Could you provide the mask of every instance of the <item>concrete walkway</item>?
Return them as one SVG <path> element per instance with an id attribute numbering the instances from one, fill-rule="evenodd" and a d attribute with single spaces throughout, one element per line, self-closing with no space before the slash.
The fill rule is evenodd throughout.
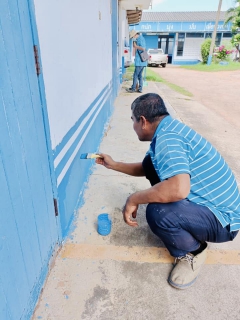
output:
<path id="1" fill-rule="evenodd" d="M 85 203 L 79 210 L 75 223 L 76 227 L 59 253 L 51 270 L 35 313 L 32 319 L 57 320 L 135 320 L 169 320 L 186 319 L 211 320 L 240 319 L 240 300 L 239 296 L 240 284 L 240 235 L 232 243 L 218 244 L 210 244 L 208 259 L 195 285 L 187 290 L 180 291 L 169 286 L 167 280 L 173 261 L 159 239 L 149 231 L 145 218 L 145 205 L 139 207 L 138 216 L 139 227 L 134 229 L 126 225 L 123 221 L 121 211 L 127 197 L 133 192 L 150 187 L 146 179 L 130 177 L 99 166 L 95 166 L 84 195 Z M 240 132 L 233 124 L 227 122 L 219 115 L 209 110 L 199 102 L 174 92 L 164 85 L 149 82 L 144 92 L 156 92 L 163 96 L 172 115 L 180 119 L 203 135 L 218 148 L 234 171 L 240 183 L 240 150 L 238 140 Z M 109 154 L 118 161 L 135 162 L 142 160 L 149 146 L 148 142 L 140 142 L 132 128 L 130 104 L 139 95 L 125 93 L 124 84 L 122 91 L 116 100 L 114 113 L 100 147 L 100 151 Z M 109 213 L 112 220 L 112 233 L 105 237 L 99 236 L 96 230 L 97 215 L 105 212 Z"/>

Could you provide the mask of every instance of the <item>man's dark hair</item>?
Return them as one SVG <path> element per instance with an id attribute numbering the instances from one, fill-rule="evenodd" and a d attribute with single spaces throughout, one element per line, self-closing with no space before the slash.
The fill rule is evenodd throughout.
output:
<path id="1" fill-rule="evenodd" d="M 151 123 L 155 122 L 155 121 L 159 120 L 160 117 L 164 115 L 169 115 L 167 109 L 163 100 L 158 94 L 152 93 L 148 93 L 143 95 L 142 95 L 133 101 L 131 108 L 133 114 L 137 121 L 138 122 L 140 121 L 140 117 L 143 116 Z"/>

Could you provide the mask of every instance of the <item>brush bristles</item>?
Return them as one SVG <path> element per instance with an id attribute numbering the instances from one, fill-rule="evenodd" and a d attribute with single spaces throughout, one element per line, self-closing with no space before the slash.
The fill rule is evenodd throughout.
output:
<path id="1" fill-rule="evenodd" d="M 96 154 L 92 153 L 83 153 L 85 154 L 81 154 L 80 159 L 89 159 L 100 158 L 100 156 Z"/>

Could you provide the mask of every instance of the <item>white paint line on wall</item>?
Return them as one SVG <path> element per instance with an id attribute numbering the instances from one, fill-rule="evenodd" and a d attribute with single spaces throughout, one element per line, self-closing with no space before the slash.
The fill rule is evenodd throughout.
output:
<path id="1" fill-rule="evenodd" d="M 109 91 L 106 97 L 100 106 L 93 118 L 84 134 L 80 140 L 73 153 L 64 167 L 57 179 L 57 186 L 59 186 L 66 173 L 71 165 L 80 147 L 84 141 L 84 140 L 91 128 L 97 116 L 101 110 L 105 103 L 108 99 L 111 93 L 111 91 Z"/>
<path id="2" fill-rule="evenodd" d="M 73 135 L 69 140 L 61 151 L 54 160 L 54 168 L 56 168 L 61 161 L 64 156 L 71 146 L 82 129 L 88 120 L 94 112 L 99 104 L 99 100 L 92 109 L 84 119 L 81 123 L 80 125 Z M 103 98 L 106 92 L 104 92 L 100 99 L 100 103 Z"/>

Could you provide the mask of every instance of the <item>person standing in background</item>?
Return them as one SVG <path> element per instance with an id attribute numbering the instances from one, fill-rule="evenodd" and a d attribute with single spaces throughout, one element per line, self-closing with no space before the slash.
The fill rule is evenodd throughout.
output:
<path id="1" fill-rule="evenodd" d="M 131 87 L 131 88 L 125 90 L 130 93 L 137 92 L 142 93 L 143 87 L 143 81 L 142 76 L 144 67 L 148 66 L 147 65 L 147 61 L 142 62 L 140 55 L 146 48 L 146 43 L 144 37 L 134 30 L 131 30 L 129 34 L 129 39 L 133 38 L 133 46 L 136 50 L 135 55 L 135 68 L 133 78 L 133 83 Z M 137 91 L 136 87 L 139 80 L 139 86 Z"/>

